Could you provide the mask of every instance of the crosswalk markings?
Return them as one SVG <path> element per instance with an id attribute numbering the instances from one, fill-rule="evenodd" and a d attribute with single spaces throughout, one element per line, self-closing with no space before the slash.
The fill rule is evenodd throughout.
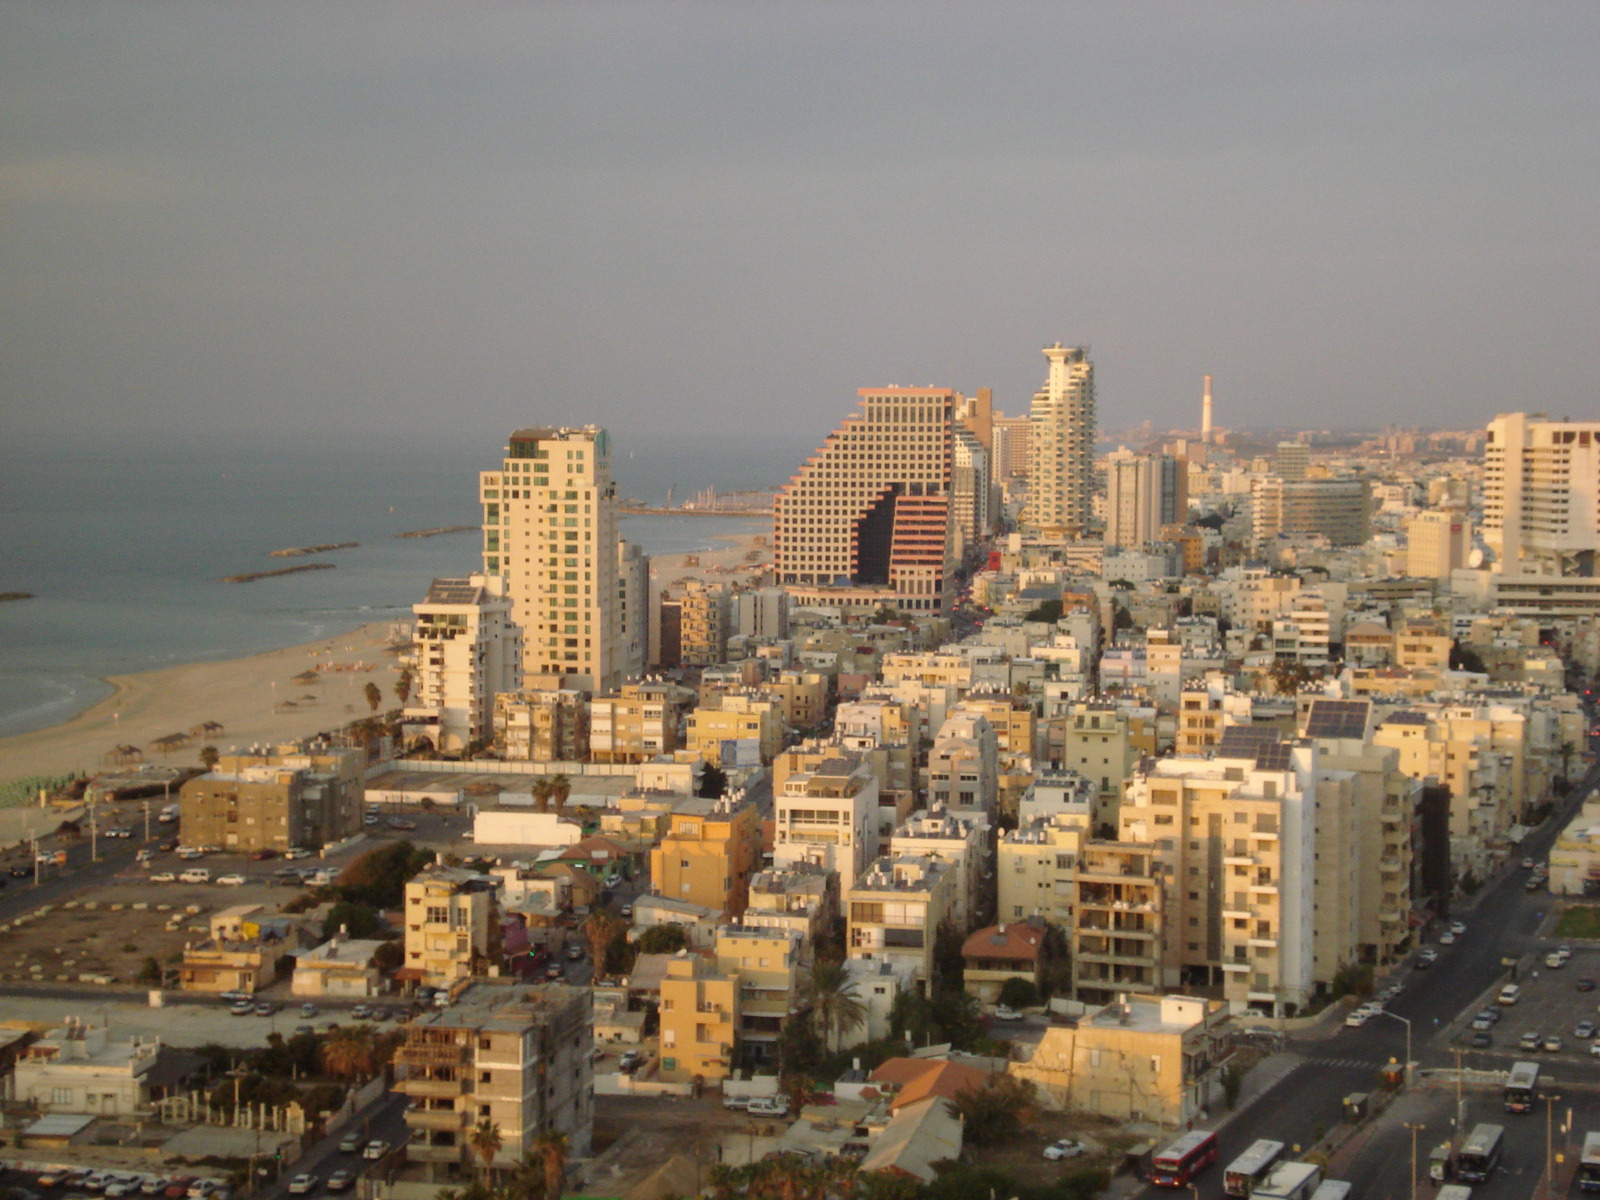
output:
<path id="1" fill-rule="evenodd" d="M 1376 1069 L 1380 1064 L 1371 1061 L 1351 1058 L 1320 1058 L 1307 1060 L 1307 1065 L 1327 1067 Z"/>

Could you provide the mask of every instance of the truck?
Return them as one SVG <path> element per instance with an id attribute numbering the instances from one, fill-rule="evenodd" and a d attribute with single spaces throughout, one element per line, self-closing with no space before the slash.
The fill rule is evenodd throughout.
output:
<path id="1" fill-rule="evenodd" d="M 1301 1162 L 1285 1162 L 1279 1164 L 1262 1180 L 1255 1187 L 1252 1194 L 1253 1200 L 1309 1200 L 1322 1181 L 1322 1168 L 1316 1164 Z"/>

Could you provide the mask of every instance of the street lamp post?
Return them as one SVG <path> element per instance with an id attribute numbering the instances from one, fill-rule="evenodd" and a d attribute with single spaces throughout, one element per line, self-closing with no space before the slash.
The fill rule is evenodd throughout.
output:
<path id="1" fill-rule="evenodd" d="M 1424 1123 L 1405 1122 L 1403 1126 L 1411 1132 L 1410 1200 L 1416 1200 L 1417 1192 L 1417 1134 L 1426 1127 Z"/>
<path id="2" fill-rule="evenodd" d="M 1562 1098 L 1558 1093 L 1539 1097 L 1545 1103 L 1547 1116 L 1546 1131 L 1545 1193 L 1547 1200 L 1554 1195 L 1553 1117 L 1555 1104 Z"/>
<path id="3" fill-rule="evenodd" d="M 1392 1018 L 1403 1023 L 1406 1030 L 1406 1046 L 1404 1072 L 1405 1085 L 1409 1087 L 1411 1080 L 1412 1041 L 1412 1024 L 1410 1020 L 1396 1014 L 1383 1009 L 1378 1009 L 1378 1015 Z"/>

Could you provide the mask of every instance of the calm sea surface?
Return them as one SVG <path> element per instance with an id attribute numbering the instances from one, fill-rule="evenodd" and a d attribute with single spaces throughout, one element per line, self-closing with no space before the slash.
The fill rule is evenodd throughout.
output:
<path id="1" fill-rule="evenodd" d="M 475 473 L 494 465 L 498 449 L 433 453 L 322 445 L 314 447 L 70 451 L 36 446 L 0 448 L 0 592 L 31 591 L 35 599 L 0 604 L 0 736 L 59 724 L 109 693 L 103 677 L 198 661 L 232 658 L 310 641 L 373 621 L 405 617 L 435 576 L 464 575 L 479 565 L 477 537 L 470 532 L 417 539 L 396 538 L 401 531 L 479 522 Z M 621 493 L 661 504 L 670 485 L 677 500 L 701 488 L 771 488 L 785 481 L 797 461 L 789 450 L 740 454 L 622 450 L 615 465 Z M 654 555 L 709 548 L 719 536 L 769 531 L 770 519 L 632 517 L 622 520 L 622 533 Z M 242 584 L 223 584 L 220 577 L 311 561 L 336 562 L 337 568 Z M 351 541 L 360 547 L 303 559 L 272 558 L 274 548 Z"/>

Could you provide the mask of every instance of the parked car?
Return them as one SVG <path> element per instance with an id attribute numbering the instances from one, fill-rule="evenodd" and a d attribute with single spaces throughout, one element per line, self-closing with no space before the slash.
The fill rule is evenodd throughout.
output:
<path id="1" fill-rule="evenodd" d="M 632 1074 L 644 1061 L 643 1052 L 637 1049 L 632 1049 L 625 1052 L 619 1061 L 619 1072 L 626 1074 Z"/>
<path id="2" fill-rule="evenodd" d="M 1577 992 L 1590 992 L 1594 991 L 1596 987 L 1596 983 L 1594 979 L 1589 977 L 1581 977 L 1576 980 L 1575 984 Z"/>
<path id="3" fill-rule="evenodd" d="M 371 1007 L 363 1002 L 354 1006 L 351 1011 L 352 1017 L 358 1020 L 365 1020 L 371 1017 Z"/>
<path id="4" fill-rule="evenodd" d="M 309 857 L 312 852 L 305 848 L 296 846 L 290 847 L 284 851 L 283 856 L 285 860 L 296 860 Z"/>
<path id="5" fill-rule="evenodd" d="M 234 1016 L 251 1015 L 255 1010 L 255 1004 L 249 1000 L 241 1000 L 232 1004 L 229 1011 Z"/>
<path id="6" fill-rule="evenodd" d="M 1521 868 L 1530 870 L 1534 868 L 1535 862 L 1531 856 L 1525 856 L 1521 861 Z"/>
<path id="7" fill-rule="evenodd" d="M 563 968 L 559 961 L 553 960 L 547 964 L 545 973 L 547 980 L 552 980 L 561 979 L 563 972 Z"/>
<path id="8" fill-rule="evenodd" d="M 332 1173 L 329 1177 L 326 1184 L 326 1190 L 335 1193 L 341 1193 L 349 1190 L 356 1181 L 357 1173 L 348 1169 L 342 1169 Z"/>
<path id="9" fill-rule="evenodd" d="M 260 1001 L 254 1007 L 254 1011 L 256 1015 L 263 1016 L 271 1016 L 278 1011 L 278 1005 L 270 1001 Z"/>
<path id="10" fill-rule="evenodd" d="M 1081 1142 L 1067 1137 L 1056 1141 L 1044 1148 L 1043 1155 L 1046 1159 L 1054 1161 L 1073 1158 L 1083 1155 L 1086 1151 L 1086 1146 Z"/>
<path id="11" fill-rule="evenodd" d="M 1594 1037 L 1597 1029 L 1596 1022 L 1592 1020 L 1586 1019 L 1576 1025 L 1573 1032 L 1575 1039 L 1588 1040 Z"/>
<path id="12" fill-rule="evenodd" d="M 350 1133 L 341 1139 L 338 1148 L 341 1153 L 355 1153 L 361 1149 L 364 1139 L 359 1133 Z"/>
<path id="13" fill-rule="evenodd" d="M 583 948 L 579 945 L 575 943 L 567 947 L 566 956 L 570 961 L 581 961 L 584 956 Z"/>
<path id="14" fill-rule="evenodd" d="M 381 1139 L 374 1139 L 366 1144 L 362 1152 L 363 1157 L 368 1160 L 380 1160 L 390 1151 L 389 1143 Z"/>
<path id="15" fill-rule="evenodd" d="M 994 1016 L 996 1020 L 1005 1021 L 1018 1021 L 1023 1019 L 1023 1014 L 1005 1005 L 1000 1005 L 995 1008 Z"/>
<path id="16" fill-rule="evenodd" d="M 172 871 L 165 871 L 152 874 L 149 878 L 149 882 L 156 884 L 163 884 L 176 882 L 177 877 Z"/>
<path id="17" fill-rule="evenodd" d="M 1479 1030 L 1472 1034 L 1469 1043 L 1472 1048 L 1481 1049 L 1485 1049 L 1492 1048 L 1493 1044 L 1492 1038 L 1488 1032 Z"/>
<path id="18" fill-rule="evenodd" d="M 1371 1015 L 1365 1008 L 1358 1008 L 1351 1011 L 1345 1018 L 1345 1025 L 1349 1027 L 1361 1027 L 1370 1019 Z"/>
<path id="19" fill-rule="evenodd" d="M 178 876 L 179 881 L 189 884 L 202 884 L 211 882 L 211 875 L 208 868 L 188 868 Z"/>
<path id="20" fill-rule="evenodd" d="M 624 919 L 631 919 L 633 915 L 633 906 L 630 904 L 623 904 L 619 910 L 619 915 Z"/>
<path id="21" fill-rule="evenodd" d="M 302 1173 L 294 1176 L 287 1186 L 288 1193 L 292 1195 L 305 1195 L 314 1191 L 319 1183 L 318 1177 L 311 1173 Z"/>
<path id="22" fill-rule="evenodd" d="M 1557 952 L 1552 951 L 1545 956 L 1544 961 L 1545 968 L 1553 970 L 1563 968 L 1567 960 Z"/>
<path id="23" fill-rule="evenodd" d="M 318 1005 L 309 1001 L 304 1003 L 300 1007 L 300 1012 L 303 1017 L 310 1018 L 316 1017 L 319 1013 Z"/>
<path id="24" fill-rule="evenodd" d="M 243 875 L 236 873 L 231 873 L 220 876 L 216 879 L 215 883 L 220 886 L 241 886 L 246 883 L 246 879 Z"/>
<path id="25" fill-rule="evenodd" d="M 1456 935 L 1450 930 L 1445 930 L 1439 937 L 1438 941 L 1440 945 L 1445 946 L 1453 945 L 1456 940 Z"/>
<path id="26" fill-rule="evenodd" d="M 765 1097 L 757 1097 L 752 1099 L 747 1107 L 747 1111 L 751 1116 L 780 1118 L 786 1116 L 789 1110 L 789 1101 L 787 1096 L 781 1094 L 769 1098 Z"/>
<path id="27" fill-rule="evenodd" d="M 195 1177 L 191 1175 L 179 1175 L 172 1178 L 163 1193 L 167 1200 L 178 1200 L 187 1195 L 189 1187 L 194 1181 Z"/>
<path id="28" fill-rule="evenodd" d="M 1537 1050 L 1543 1042 L 1543 1036 L 1537 1031 L 1527 1031 L 1519 1038 L 1519 1045 L 1522 1049 Z"/>
<path id="29" fill-rule="evenodd" d="M 749 1097 L 728 1094 L 724 1092 L 723 1105 L 726 1109 L 737 1111 L 743 1111 L 748 1109 Z"/>
<path id="30" fill-rule="evenodd" d="M 254 861 L 266 861 L 277 857 L 277 851 L 270 848 L 262 848 L 254 851 L 250 854 L 250 858 Z"/>
<path id="31" fill-rule="evenodd" d="M 32 876 L 33 872 L 26 868 L 18 866 L 9 867 L 7 874 L 13 878 L 28 878 Z"/>
<path id="32" fill-rule="evenodd" d="M 1558 1035 L 1552 1034 L 1546 1036 L 1543 1040 L 1542 1045 L 1542 1049 L 1548 1052 L 1560 1052 L 1564 1047 L 1564 1040 Z"/>

